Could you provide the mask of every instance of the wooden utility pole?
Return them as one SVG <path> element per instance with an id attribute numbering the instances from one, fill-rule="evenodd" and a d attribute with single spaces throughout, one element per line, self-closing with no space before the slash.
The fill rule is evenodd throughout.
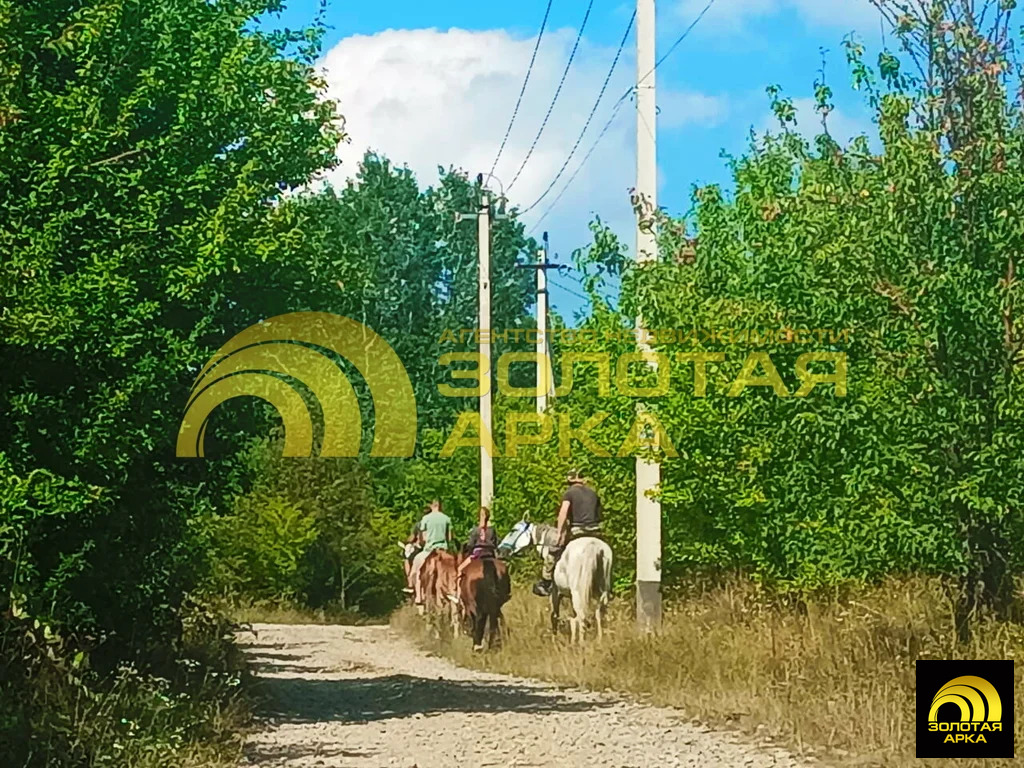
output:
<path id="1" fill-rule="evenodd" d="M 636 86 L 637 128 L 636 202 L 637 206 L 636 257 L 638 263 L 657 260 L 657 241 L 650 217 L 657 211 L 657 197 L 655 66 L 655 0 L 637 0 L 636 31 L 637 82 Z M 658 488 L 660 481 L 660 463 L 637 457 L 635 468 L 636 490 L 636 618 L 638 627 L 645 631 L 656 629 L 661 623 L 661 509 L 660 502 L 650 498 L 648 494 Z M 644 323 L 642 316 L 636 318 L 637 329 L 642 331 Z M 642 351 L 650 349 L 641 336 L 639 344 Z"/>
<path id="2" fill-rule="evenodd" d="M 537 251 L 538 263 L 516 263 L 517 268 L 535 269 L 537 273 L 536 321 L 538 333 L 537 355 L 536 402 L 536 411 L 541 414 L 546 410 L 549 399 L 554 396 L 554 381 L 551 367 L 550 348 L 548 343 L 547 322 L 548 307 L 547 270 L 561 266 L 562 265 L 549 263 L 549 239 L 547 231 L 543 232 L 543 247 Z"/>

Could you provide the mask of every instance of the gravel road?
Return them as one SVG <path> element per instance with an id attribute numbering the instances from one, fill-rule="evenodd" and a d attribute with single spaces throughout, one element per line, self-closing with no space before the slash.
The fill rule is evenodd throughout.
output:
<path id="1" fill-rule="evenodd" d="M 678 711 L 632 703 L 609 695 L 562 688 L 552 684 L 467 670 L 418 649 L 387 626 L 345 626 L 255 625 L 256 636 L 245 634 L 240 638 L 272 703 L 247 745 L 244 765 L 262 767 L 435 768 L 461 765 L 478 766 L 585 768 L 646 768 L 650 766 L 692 766 L 734 768 L 811 765 L 776 747 L 758 747 L 729 732 L 717 731 L 695 724 Z"/>

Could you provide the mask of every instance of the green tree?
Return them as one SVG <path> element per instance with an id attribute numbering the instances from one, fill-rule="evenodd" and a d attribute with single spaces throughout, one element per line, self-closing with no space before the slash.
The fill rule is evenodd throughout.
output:
<path id="1" fill-rule="evenodd" d="M 93 654 L 89 662 L 98 675 L 125 659 L 168 665 L 182 636 L 180 602 L 197 577 L 203 556 L 191 544 L 190 519 L 217 497 L 202 484 L 220 482 L 220 473 L 172 458 L 182 396 L 210 349 L 236 330 L 240 314 L 262 315 L 262 308 L 239 305 L 248 285 L 259 280 L 269 241 L 282 233 L 274 212 L 284 190 L 306 184 L 316 172 L 331 167 L 341 132 L 312 68 L 318 32 L 287 34 L 250 31 L 252 17 L 279 7 L 277 2 L 174 0 L 163 3 L 0 0 L 0 291 L 0 488 L 0 625 L 5 637 L 20 637 L 23 620 L 39 619 Z M 19 764 L 77 759 L 60 739 L 41 732 L 29 749 L 30 722 L 7 757 Z M 11 685 L 27 684 L 17 643 L 0 640 L 0 686 L 6 702 Z"/>
<path id="2" fill-rule="evenodd" d="M 416 456 L 410 460 L 361 459 L 357 462 L 324 459 L 301 464 L 277 458 L 272 444 L 240 472 L 236 493 L 286 497 L 315 516 L 322 530 L 310 557 L 313 562 L 302 598 L 317 607 L 331 601 L 378 611 L 392 608 L 401 596 L 402 570 L 395 542 L 404 539 L 429 500 L 439 496 L 462 534 L 476 522 L 478 455 L 444 459 L 437 456 L 460 411 L 477 409 L 476 400 L 442 396 L 437 385 L 449 379 L 448 367 L 438 364 L 443 352 L 477 350 L 471 335 L 454 343 L 441 340 L 445 332 L 477 327 L 477 227 L 455 221 L 455 213 L 475 210 L 481 189 L 458 171 L 442 172 L 437 186 L 421 188 L 412 173 L 375 154 L 366 154 L 354 177 L 343 186 L 294 196 L 275 211 L 272 226 L 284 234 L 270 239 L 260 282 L 252 281 L 239 301 L 251 311 L 258 308 L 268 315 L 307 310 L 329 312 L 357 319 L 378 333 L 396 350 L 409 376 L 416 396 L 419 439 Z M 527 311 L 533 299 L 533 275 L 515 264 L 535 247 L 514 218 L 496 219 L 492 234 L 492 318 L 495 329 L 532 327 Z M 216 411 L 207 434 L 265 434 L 266 423 L 254 422 L 252 411 L 235 406 Z M 348 372 L 362 405 L 365 447 L 369 445 L 375 428 L 368 390 L 355 370 Z M 215 451 L 222 456 L 238 451 L 238 440 L 230 439 Z M 238 515 L 222 523 L 246 525 Z M 498 342 L 498 354 L 512 342 Z"/>

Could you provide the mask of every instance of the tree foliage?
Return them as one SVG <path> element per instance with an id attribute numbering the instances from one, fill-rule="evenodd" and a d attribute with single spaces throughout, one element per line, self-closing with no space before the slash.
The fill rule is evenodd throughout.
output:
<path id="1" fill-rule="evenodd" d="M 0 342 L 4 363 L 0 378 L 0 585 L 1 625 L 0 684 L 5 703 L 4 732 L 20 734 L 4 757 L 19 764 L 95 759 L 68 745 L 82 734 L 60 729 L 29 693 L 33 673 L 46 668 L 46 648 L 26 640 L 39 625 L 63 638 L 69 653 L 88 652 L 92 687 L 119 663 L 134 661 L 170 675 L 183 638 L 182 598 L 202 573 L 203 557 L 191 544 L 195 500 L 204 480 L 202 467 L 172 460 L 181 396 L 211 348 L 236 328 L 239 301 L 249 283 L 259 281 L 267 244 L 282 233 L 274 212 L 283 190 L 300 185 L 331 165 L 341 132 L 311 67 L 312 48 L 303 56 L 283 55 L 296 41 L 289 35 L 252 32 L 248 20 L 277 5 L 257 2 L 15 2 L 0 2 L 0 252 Z"/>

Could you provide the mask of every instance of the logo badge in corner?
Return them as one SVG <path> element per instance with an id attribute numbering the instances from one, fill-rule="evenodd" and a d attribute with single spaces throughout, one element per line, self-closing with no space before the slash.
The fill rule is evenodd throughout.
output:
<path id="1" fill-rule="evenodd" d="M 957 661 L 919 660 L 916 664 L 916 758 L 952 757 L 1001 758 L 1014 758 L 1014 662 L 1010 660 Z"/>

